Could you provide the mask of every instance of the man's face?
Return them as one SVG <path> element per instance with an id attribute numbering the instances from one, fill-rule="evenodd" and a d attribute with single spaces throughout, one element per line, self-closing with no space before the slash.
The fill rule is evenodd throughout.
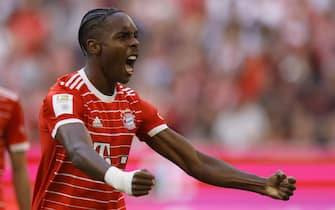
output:
<path id="1" fill-rule="evenodd" d="M 99 41 L 101 46 L 101 53 L 99 58 L 100 65 L 105 75 L 110 82 L 116 82 L 127 83 L 134 71 L 134 64 L 137 58 L 138 54 L 139 41 L 137 39 L 137 28 L 131 18 L 125 13 L 120 12 L 112 15 L 106 18 L 104 28 L 105 32 Z"/>

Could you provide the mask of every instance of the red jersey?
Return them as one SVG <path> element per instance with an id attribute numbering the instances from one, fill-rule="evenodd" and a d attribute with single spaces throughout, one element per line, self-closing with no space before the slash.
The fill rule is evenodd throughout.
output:
<path id="1" fill-rule="evenodd" d="M 2 176 L 4 168 L 4 154 L 5 150 L 12 152 L 18 152 L 27 150 L 29 148 L 29 144 L 26 137 L 24 126 L 24 118 L 22 109 L 18 100 L 18 96 L 13 93 L 12 92 L 0 87 L 0 181 L 2 180 Z M 3 208 L 2 189 L 3 184 L 0 183 L 0 210 Z"/>
<path id="2" fill-rule="evenodd" d="M 132 141 L 135 135 L 141 140 L 145 141 L 168 127 L 158 113 L 156 109 L 139 97 L 135 91 L 120 84 L 116 84 L 114 96 L 105 95 L 98 91 L 88 79 L 84 71 L 82 70 L 61 77 L 51 89 L 44 100 L 40 114 L 40 132 L 42 151 L 42 155 L 34 190 L 33 209 L 70 209 L 74 210 L 91 209 L 116 209 L 121 210 L 126 209 L 123 194 L 104 183 L 91 178 L 73 166 L 63 146 L 55 137 L 58 128 L 62 125 L 75 122 L 84 123 L 91 137 L 95 151 L 112 165 L 121 169 L 125 169 Z"/>

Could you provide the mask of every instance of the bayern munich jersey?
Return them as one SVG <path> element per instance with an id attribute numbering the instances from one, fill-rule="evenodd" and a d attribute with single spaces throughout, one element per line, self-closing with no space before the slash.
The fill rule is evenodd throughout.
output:
<path id="1" fill-rule="evenodd" d="M 29 144 L 26 137 L 24 126 L 24 118 L 22 109 L 18 100 L 18 96 L 10 91 L 0 87 L 0 180 L 2 180 L 2 176 L 4 168 L 4 154 L 5 150 L 12 152 L 18 152 L 27 150 L 29 148 Z M 0 208 L 1 210 L 4 206 L 2 198 L 2 183 L 0 186 Z"/>
<path id="2" fill-rule="evenodd" d="M 40 114 L 40 132 L 42 151 L 42 155 L 34 190 L 33 209 L 70 209 L 74 210 L 97 209 L 122 210 L 126 209 L 123 194 L 104 183 L 91 178 L 73 166 L 62 145 L 55 137 L 58 128 L 64 124 L 76 122 L 83 123 L 86 127 L 91 137 L 94 148 L 99 155 L 112 165 L 125 170 L 132 141 L 135 135 L 142 141 L 148 141 L 150 137 L 167 128 L 167 126 L 154 107 L 140 98 L 135 91 L 120 84 L 116 85 L 113 96 L 107 96 L 98 91 L 88 79 L 83 69 L 59 78 L 55 85 L 51 88 L 43 103 Z"/>

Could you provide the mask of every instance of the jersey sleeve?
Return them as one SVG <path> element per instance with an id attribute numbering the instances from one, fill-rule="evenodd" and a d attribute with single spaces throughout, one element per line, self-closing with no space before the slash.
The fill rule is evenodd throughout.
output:
<path id="1" fill-rule="evenodd" d="M 18 100 L 13 102 L 13 107 L 11 113 L 11 117 L 8 122 L 8 124 L 6 128 L 5 136 L 6 142 L 10 152 L 17 152 L 24 151 L 28 149 L 29 149 L 29 142 L 28 142 L 25 130 L 24 121 L 24 116 L 22 108 Z"/>
<path id="2" fill-rule="evenodd" d="M 150 104 L 142 99 L 140 99 L 140 106 L 142 113 L 142 123 L 139 129 L 136 134 L 137 137 L 142 141 L 146 141 L 150 140 L 150 138 L 154 136 L 160 132 L 168 127 L 165 121 L 160 115 L 155 107 Z"/>
<path id="3" fill-rule="evenodd" d="M 45 99 L 43 105 L 43 115 L 42 117 L 52 137 L 55 138 L 57 130 L 60 126 L 70 123 L 76 123 L 76 122 L 84 124 L 82 120 L 82 108 L 81 97 L 73 91 L 74 92 L 68 91 L 59 91 L 55 92 L 50 92 Z"/>

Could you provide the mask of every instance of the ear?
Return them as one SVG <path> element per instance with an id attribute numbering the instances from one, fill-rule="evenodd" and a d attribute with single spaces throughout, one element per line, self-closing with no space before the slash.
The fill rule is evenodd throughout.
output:
<path id="1" fill-rule="evenodd" d="M 97 40 L 95 39 L 87 39 L 86 43 L 87 45 L 87 50 L 88 54 L 99 55 L 101 52 L 101 46 Z"/>

